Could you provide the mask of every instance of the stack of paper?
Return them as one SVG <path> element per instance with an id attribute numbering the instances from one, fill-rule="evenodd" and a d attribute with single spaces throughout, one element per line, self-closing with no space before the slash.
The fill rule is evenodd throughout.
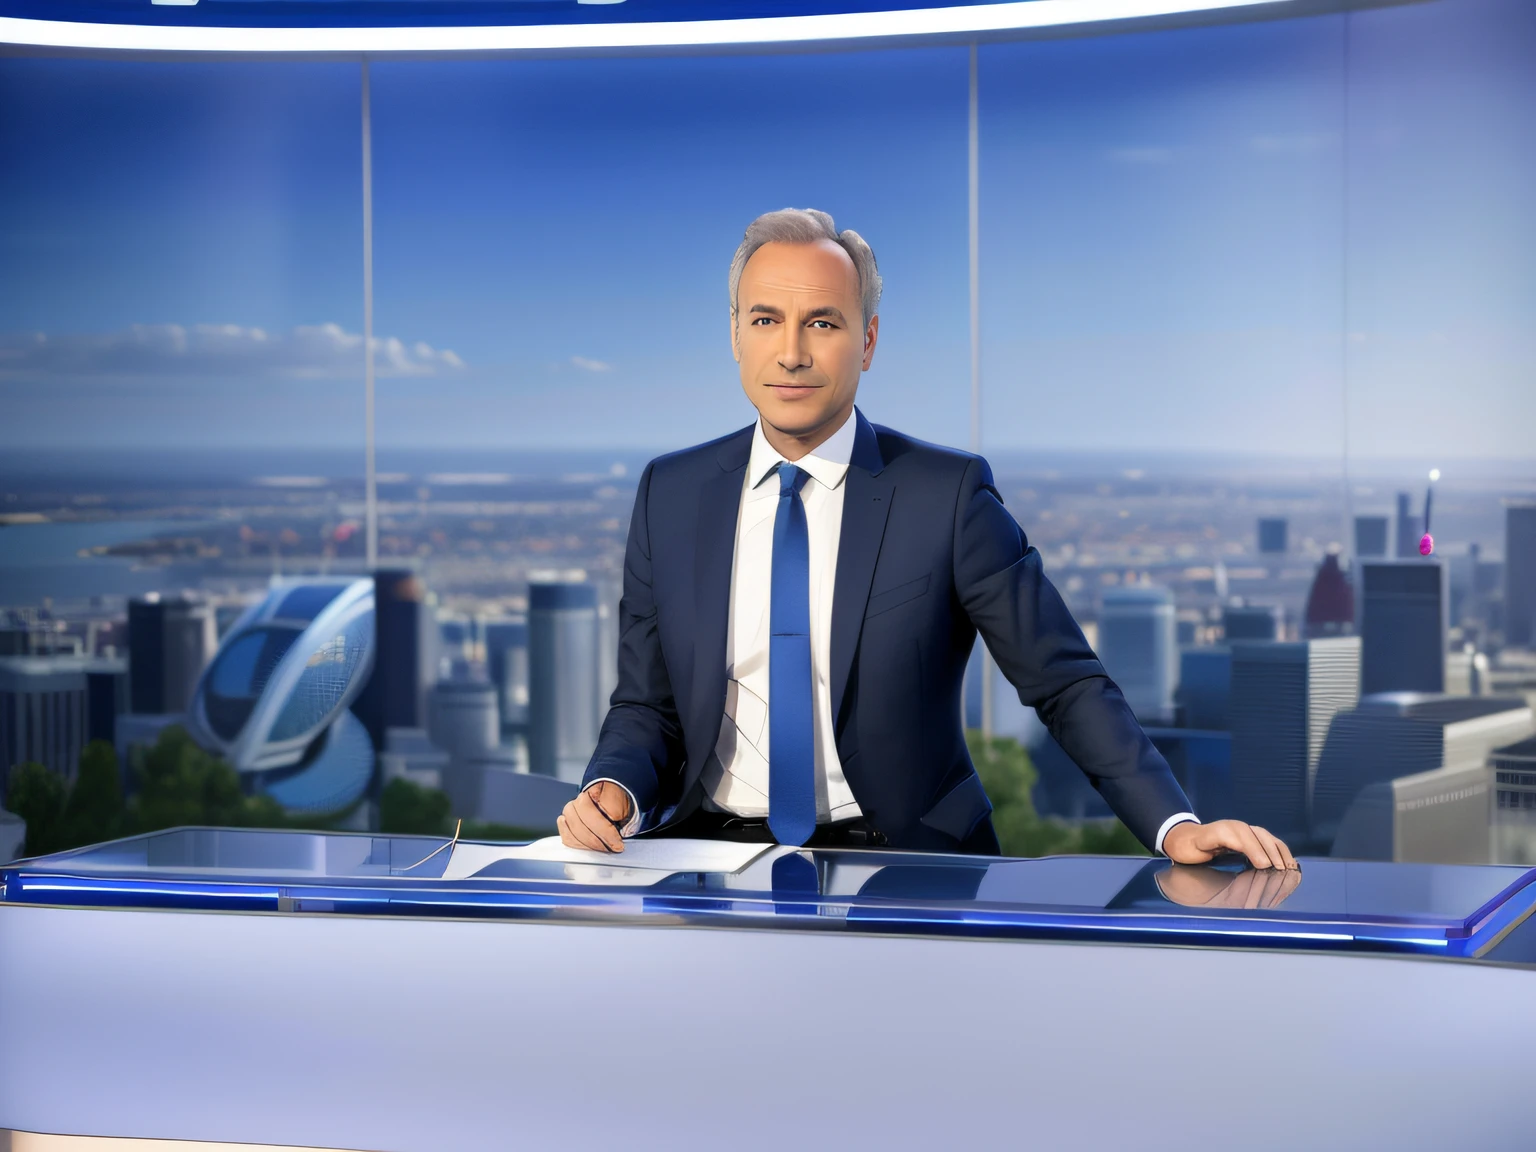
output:
<path id="1" fill-rule="evenodd" d="M 661 875 L 682 872 L 735 873 L 776 845 L 676 838 L 627 840 L 622 853 L 610 853 L 571 848 L 563 845 L 557 835 L 521 846 L 455 843 L 442 879 L 461 879 L 473 876 L 492 864 L 507 860 L 566 863 L 568 878 L 587 882 L 654 883 Z M 601 868 L 602 874 L 591 873 L 591 868 Z"/>

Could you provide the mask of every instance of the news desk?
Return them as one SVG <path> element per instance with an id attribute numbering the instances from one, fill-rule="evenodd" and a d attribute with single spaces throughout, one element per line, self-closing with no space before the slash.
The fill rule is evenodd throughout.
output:
<path id="1" fill-rule="evenodd" d="M 183 828 L 0 867 L 0 1151 L 190 1149 L 183 1141 L 357 1150 L 548 1148 L 1536 1148 L 1528 1069 L 1536 1010 L 1536 869 L 1304 860 L 1298 879 L 1231 866 L 1192 868 L 1129 857 L 984 858 L 884 851 L 771 849 L 736 872 L 639 873 L 617 858 L 603 868 L 505 860 L 464 879 L 444 880 L 444 840 L 423 837 Z"/>

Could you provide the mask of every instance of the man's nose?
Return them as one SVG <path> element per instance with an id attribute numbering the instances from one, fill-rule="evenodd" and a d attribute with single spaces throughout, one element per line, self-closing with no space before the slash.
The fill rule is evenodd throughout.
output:
<path id="1" fill-rule="evenodd" d="M 780 351 L 777 358 L 780 366 L 787 371 L 792 371 L 810 366 L 810 358 L 802 326 L 794 323 L 787 323 L 782 326 L 784 332 Z"/>

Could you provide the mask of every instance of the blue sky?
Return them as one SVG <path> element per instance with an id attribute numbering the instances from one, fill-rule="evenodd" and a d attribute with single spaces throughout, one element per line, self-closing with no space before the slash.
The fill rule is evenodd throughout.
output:
<path id="1" fill-rule="evenodd" d="M 1443 0 L 1349 17 L 1347 97 L 1343 17 L 993 46 L 981 51 L 985 440 L 991 447 L 1214 450 L 1338 456 L 1347 430 L 1357 457 L 1531 456 L 1536 414 L 1536 216 L 1536 7 L 1517 0 Z M 788 204 L 823 207 L 871 240 L 886 280 L 881 346 L 860 397 L 871 416 L 933 440 L 966 442 L 969 387 L 965 196 L 966 51 L 948 48 L 802 56 L 375 64 L 373 76 L 376 331 L 382 338 L 379 427 L 384 444 L 676 447 L 748 421 L 728 350 L 723 280 L 731 252 L 753 214 Z M 0 444 L 353 444 L 361 442 L 361 232 L 358 69 L 346 63 L 158 63 L 0 59 L 0 80 Z"/>

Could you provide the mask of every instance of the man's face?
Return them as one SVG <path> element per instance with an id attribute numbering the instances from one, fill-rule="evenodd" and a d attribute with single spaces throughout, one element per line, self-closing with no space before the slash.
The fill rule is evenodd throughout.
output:
<path id="1" fill-rule="evenodd" d="M 878 317 L 863 325 L 857 273 L 851 258 L 836 242 L 824 240 L 810 245 L 767 243 L 751 256 L 740 277 L 732 341 L 745 393 L 767 424 L 786 435 L 803 438 L 835 430 L 851 412 L 861 372 L 869 368 L 877 337 Z"/>

